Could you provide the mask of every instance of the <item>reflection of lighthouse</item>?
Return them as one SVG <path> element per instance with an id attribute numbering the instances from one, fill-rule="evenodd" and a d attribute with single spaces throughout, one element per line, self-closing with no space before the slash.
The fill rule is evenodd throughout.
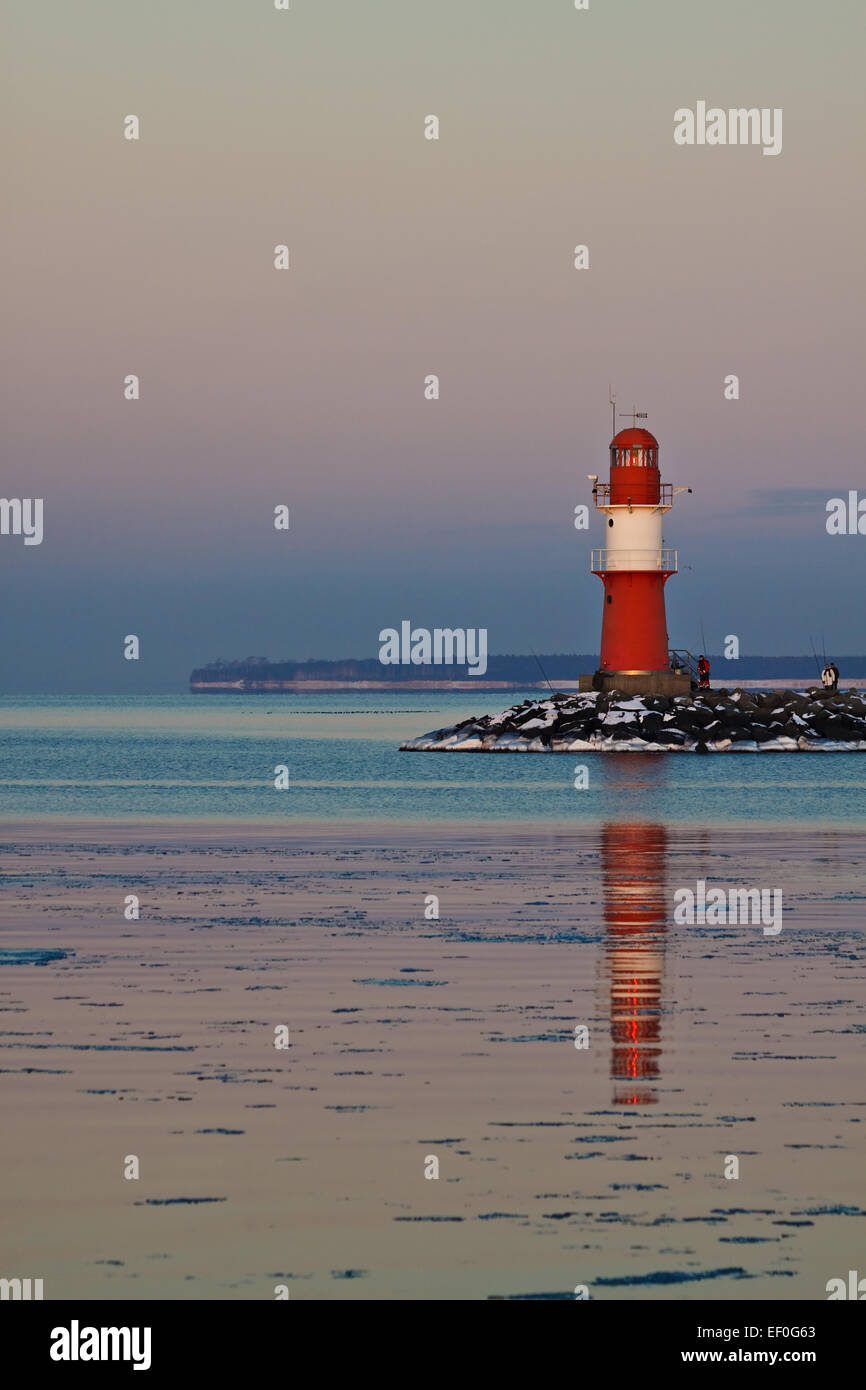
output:
<path id="1" fill-rule="evenodd" d="M 658 1099 L 651 1085 L 658 1080 L 661 1049 L 662 980 L 667 908 L 665 892 L 666 829 L 658 825 L 616 823 L 604 825 L 601 839 L 607 954 L 610 973 L 611 1075 L 614 1085 L 613 1103 L 624 1105 L 652 1104 Z"/>
<path id="2" fill-rule="evenodd" d="M 677 571 L 677 551 L 663 547 L 662 527 L 664 514 L 672 508 L 675 493 L 688 490 L 660 482 L 658 441 L 647 429 L 631 427 L 616 433 L 610 444 L 610 482 L 604 483 L 592 476 L 594 501 L 605 522 L 604 548 L 592 550 L 591 570 L 603 580 L 604 596 L 600 666 L 594 678 L 583 678 L 587 688 L 627 690 L 637 693 L 674 694 L 690 690 L 689 675 L 671 670 L 666 622 L 664 588 L 669 577 Z"/>

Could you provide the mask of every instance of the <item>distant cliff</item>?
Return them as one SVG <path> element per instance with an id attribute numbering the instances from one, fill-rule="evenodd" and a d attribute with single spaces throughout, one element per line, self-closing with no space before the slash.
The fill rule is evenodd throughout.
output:
<path id="1" fill-rule="evenodd" d="M 214 693 L 294 691 L 301 689 L 367 688 L 372 689 L 524 689 L 576 683 L 580 675 L 595 671 L 599 660 L 596 654 L 559 654 L 489 656 L 484 677 L 472 676 L 469 666 L 448 666 L 382 665 L 377 658 L 270 662 L 264 658 L 249 657 L 239 660 L 218 660 L 191 672 L 190 689 L 195 692 Z M 736 661 L 710 656 L 712 680 L 732 687 L 743 681 L 764 680 L 771 685 L 797 679 L 818 681 L 818 673 L 813 656 L 768 657 L 745 656 Z M 866 657 L 837 657 L 842 679 L 866 677 Z"/>

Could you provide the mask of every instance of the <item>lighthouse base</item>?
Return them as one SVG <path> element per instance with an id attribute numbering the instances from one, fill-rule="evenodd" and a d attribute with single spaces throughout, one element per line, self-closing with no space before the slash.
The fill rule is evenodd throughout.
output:
<path id="1" fill-rule="evenodd" d="M 692 686 L 691 678 L 688 672 L 667 670 L 639 672 L 619 672 L 598 670 L 591 675 L 580 675 L 579 680 L 579 692 L 609 692 L 614 690 L 633 695 L 654 695 L 671 696 L 691 693 Z"/>

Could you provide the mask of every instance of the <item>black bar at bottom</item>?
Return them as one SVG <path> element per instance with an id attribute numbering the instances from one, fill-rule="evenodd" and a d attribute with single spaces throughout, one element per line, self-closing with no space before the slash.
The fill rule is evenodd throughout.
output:
<path id="1" fill-rule="evenodd" d="M 494 1364 L 522 1347 L 532 1360 L 540 1356 L 538 1379 L 555 1373 L 547 1358 L 556 1348 L 574 1360 L 583 1380 L 594 1362 L 597 1373 L 606 1367 L 620 1380 L 633 1371 L 657 1379 L 676 1369 L 698 1378 L 706 1368 L 811 1371 L 823 1376 L 856 1368 L 863 1341 L 863 1314 L 834 1302 L 571 1301 L 577 1305 L 541 1325 L 527 1309 L 522 1322 L 500 1321 L 502 1310 L 482 1313 L 476 1323 L 468 1303 L 454 1304 L 446 1315 L 422 1302 L 401 1303 L 398 1314 L 386 1302 L 338 1301 L 327 1303 L 291 1299 L 284 1302 L 3 1302 L 0 1306 L 4 1365 L 14 1360 L 18 1372 L 47 1372 L 50 1380 L 82 1375 L 92 1379 L 101 1370 L 155 1379 L 189 1371 L 214 1375 L 218 1385 L 234 1374 L 263 1376 L 284 1370 L 294 1380 L 305 1363 L 305 1379 L 324 1361 L 331 1380 L 341 1349 L 353 1374 L 380 1375 L 386 1383 L 419 1373 L 428 1384 L 440 1365 L 442 1375 L 470 1379 L 465 1354 L 475 1345 L 488 1381 Z"/>

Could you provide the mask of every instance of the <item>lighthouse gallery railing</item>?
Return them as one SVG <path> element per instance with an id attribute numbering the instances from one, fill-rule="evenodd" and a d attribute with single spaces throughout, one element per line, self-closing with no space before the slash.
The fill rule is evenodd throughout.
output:
<path id="1" fill-rule="evenodd" d="M 674 549 L 593 549 L 591 555 L 591 570 L 595 573 L 603 573 L 613 571 L 659 571 L 671 574 L 677 572 L 677 562 L 678 552 Z"/>
<path id="2" fill-rule="evenodd" d="M 596 481 L 593 492 L 597 508 L 602 509 L 610 506 L 611 486 L 609 482 Z M 657 507 L 665 512 L 673 507 L 674 485 L 669 483 L 661 483 L 659 487 L 659 499 Z M 639 505 L 644 506 L 651 505 L 642 500 Z M 628 506 L 629 502 L 616 504 L 623 506 Z"/>

